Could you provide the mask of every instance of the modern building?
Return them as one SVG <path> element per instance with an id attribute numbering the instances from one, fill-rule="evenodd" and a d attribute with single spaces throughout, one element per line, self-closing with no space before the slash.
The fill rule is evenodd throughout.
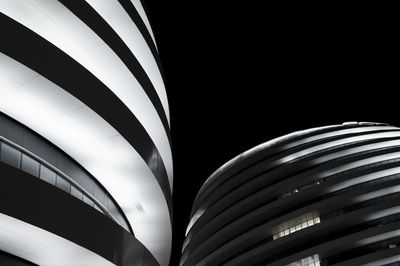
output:
<path id="1" fill-rule="evenodd" d="M 364 123 L 351 122 L 343 124 L 316 128 L 300 131 L 269 141 L 241 154 L 224 165 L 211 175 L 199 191 L 194 203 L 182 252 L 181 265 L 399 265 L 400 257 L 400 128 L 378 123 Z"/>
<path id="2" fill-rule="evenodd" d="M 9 265 L 100 265 L 168 265 L 171 250 L 172 194 L 173 176 L 168 102 L 156 43 L 141 0 L 89 0 L 85 1 L 55 0 L 0 0 L 0 24 L 3 37 L 0 42 L 0 262 Z"/>

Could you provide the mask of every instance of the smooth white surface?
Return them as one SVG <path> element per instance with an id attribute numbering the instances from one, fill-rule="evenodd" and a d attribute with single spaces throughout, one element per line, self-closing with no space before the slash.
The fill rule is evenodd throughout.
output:
<path id="1" fill-rule="evenodd" d="M 167 96 L 165 88 L 160 71 L 151 51 L 144 38 L 136 25 L 125 10 L 118 1 L 90 0 L 86 0 L 96 11 L 114 30 L 126 44 L 138 60 L 150 79 L 155 88 L 163 106 L 168 120 L 169 122 L 169 112 Z"/>
<path id="2" fill-rule="evenodd" d="M 144 160 L 140 156 L 118 132 L 93 111 L 77 99 L 53 83 L 26 67 L 0 52 L 0 111 L 6 114 L 30 128 L 57 146 L 77 161 L 93 175 L 111 194 L 122 208 L 132 226 L 136 238 L 145 245 L 162 265 L 167 265 L 169 260 L 171 245 L 171 226 L 168 208 L 164 195 L 156 179 Z"/>
<path id="3" fill-rule="evenodd" d="M 157 49 L 157 44 L 155 40 L 153 32 L 151 26 L 144 9 L 140 0 L 131 0 L 132 3 L 139 14 L 145 25 L 151 36 L 156 47 Z"/>
<path id="4" fill-rule="evenodd" d="M 114 93 L 125 104 L 141 123 L 153 141 L 164 162 L 172 191 L 173 176 L 172 155 L 167 134 L 155 108 L 143 89 L 134 76 L 118 56 L 85 24 L 70 11 L 57 1 L 35 0 L 0 0 L 0 11 L 33 31 L 65 52 L 94 75 Z M 111 25 L 119 30 L 119 34 L 129 43 L 128 47 L 135 53 L 139 53 L 143 67 L 149 65 L 148 61 L 155 61 L 151 53 L 146 51 L 147 47 L 141 35 L 137 36 L 136 32 L 130 28 L 138 29 L 133 22 L 129 23 L 126 21 L 129 17 L 117 1 L 93 1 L 92 5 L 96 5 L 96 7 L 108 22 L 112 21 Z M 154 73 L 149 76 L 153 83 L 161 85 L 162 81 L 158 68 L 153 67 L 145 72 Z M 164 96 L 159 94 L 161 101 L 165 96 L 164 105 L 167 97 L 163 85 L 159 90 L 164 92 Z M 163 106 L 168 111 L 168 105 Z"/>
<path id="5" fill-rule="evenodd" d="M 6 252 L 27 260 L 39 265 L 46 266 L 68 266 L 89 265 L 97 266 L 116 265 L 95 253 L 68 240 L 52 233 L 30 224 L 1 213 L 0 214 L 0 249 Z"/>

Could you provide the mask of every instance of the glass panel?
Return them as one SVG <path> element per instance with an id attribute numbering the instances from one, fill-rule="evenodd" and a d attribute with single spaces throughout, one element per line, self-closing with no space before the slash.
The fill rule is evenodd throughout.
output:
<path id="1" fill-rule="evenodd" d="M 73 186 L 71 186 L 71 195 L 72 195 L 81 200 L 82 200 L 83 196 L 82 192 Z"/>
<path id="2" fill-rule="evenodd" d="M 95 187 L 95 192 L 94 196 L 104 207 L 107 203 L 107 200 L 105 192 L 97 185 Z"/>
<path id="3" fill-rule="evenodd" d="M 71 186 L 69 182 L 67 181 L 62 177 L 58 175 L 57 174 L 56 182 L 56 186 L 61 189 L 69 193 L 70 193 L 71 189 Z"/>
<path id="4" fill-rule="evenodd" d="M 22 159 L 21 170 L 22 170 L 28 173 L 37 177 L 39 176 L 39 166 L 40 168 L 39 162 L 32 158 L 26 155 L 27 154 L 22 154 Z"/>
<path id="5" fill-rule="evenodd" d="M 41 165 L 40 168 L 40 179 L 41 179 L 53 185 L 57 184 L 56 183 L 56 173 L 54 172 L 50 169 L 43 165 Z"/>
<path id="6" fill-rule="evenodd" d="M 85 195 L 83 193 L 83 201 L 89 205 L 93 207 L 94 204 L 92 200 Z"/>
<path id="7" fill-rule="evenodd" d="M 9 145 L 3 142 L 2 145 L 1 154 L 1 158 L 0 156 L 1 161 L 17 168 L 20 168 L 20 166 L 21 152 Z"/>

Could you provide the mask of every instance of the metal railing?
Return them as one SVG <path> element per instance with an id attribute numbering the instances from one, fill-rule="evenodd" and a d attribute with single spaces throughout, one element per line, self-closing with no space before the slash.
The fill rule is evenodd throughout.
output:
<path id="1" fill-rule="evenodd" d="M 22 158 L 23 154 L 28 156 L 35 160 L 38 164 L 40 170 L 42 165 L 46 167 L 55 173 L 57 177 L 60 177 L 70 184 L 72 188 L 73 187 L 81 192 L 81 193 L 92 201 L 94 205 L 93 207 L 97 210 L 101 212 L 114 221 L 118 223 L 116 219 L 113 216 L 99 201 L 83 188 L 83 187 L 70 177 L 49 163 L 43 159 L 37 156 L 24 148 L 1 136 L 0 137 L 0 156 L 2 152 L 2 142 L 12 147 L 21 153 L 19 160 L 19 169 L 22 170 Z M 40 177 L 40 172 L 37 177 L 41 178 Z M 84 201 L 83 198 L 80 200 Z"/>

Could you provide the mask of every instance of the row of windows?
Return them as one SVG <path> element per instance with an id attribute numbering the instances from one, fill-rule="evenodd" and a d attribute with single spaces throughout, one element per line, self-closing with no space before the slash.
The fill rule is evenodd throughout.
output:
<path id="1" fill-rule="evenodd" d="M 321 216 L 322 219 L 325 220 L 338 216 L 345 213 L 349 212 L 375 204 L 396 199 L 400 197 L 400 193 L 393 193 L 391 194 L 382 196 L 365 201 L 345 207 L 333 210 Z M 290 234 L 321 222 L 320 217 L 316 217 L 291 226 L 287 226 L 288 222 L 289 223 L 293 224 L 293 220 L 298 219 L 296 218 L 286 222 L 274 227 L 275 229 L 278 228 L 279 232 L 272 235 L 274 240 Z"/>
<path id="2" fill-rule="evenodd" d="M 311 241 L 306 242 L 282 253 L 276 255 L 272 257 L 265 259 L 255 265 L 266 265 L 272 262 L 283 258 L 289 255 L 309 248 L 313 248 L 315 249 L 318 245 L 326 243 L 339 238 L 343 237 L 372 228 L 389 224 L 400 221 L 400 212 L 392 215 L 387 216 L 374 220 L 359 224 L 355 224 L 349 227 L 341 229 L 322 236 L 316 235 L 318 239 Z M 328 263 L 326 263 L 327 259 L 326 257 L 321 261 L 324 261 L 323 265 L 329 265 L 337 263 L 341 261 L 347 260 L 362 255 L 356 255 L 356 250 L 360 249 L 365 250 L 364 246 L 357 249 L 334 255 L 328 258 Z M 270 241 L 263 240 L 252 246 L 254 248 L 263 244 Z M 388 248 L 392 248 L 396 247 L 392 241 L 388 247 Z M 371 248 L 369 247 L 369 252 L 376 251 L 376 247 Z M 251 248 L 239 254 L 239 255 L 244 253 L 251 249 Z M 400 243 L 395 245 L 400 246 Z"/>
<path id="3" fill-rule="evenodd" d="M 292 226 L 284 226 L 289 222 L 286 222 L 275 227 L 275 228 L 279 228 L 280 231 L 272 236 L 274 240 L 293 233 L 297 231 L 301 230 L 308 227 L 312 226 L 321 222 L 319 217 L 317 215 L 316 217 L 306 220 Z"/>
<path id="4" fill-rule="evenodd" d="M 274 233 L 271 238 L 268 238 L 258 242 L 244 249 L 243 249 L 241 253 L 244 253 L 253 248 L 284 236 L 288 235 L 297 231 L 316 224 L 321 222 L 321 220 L 326 220 L 331 218 L 345 213 L 351 211 L 386 201 L 395 199 L 400 197 L 400 192 L 391 194 L 376 198 L 366 201 L 355 204 L 342 208 L 334 210 L 319 216 L 308 220 L 300 223 L 293 223 L 293 220 L 300 218 L 298 217 L 290 220 L 278 225 L 273 228 L 275 228 Z M 355 185 L 356 186 L 364 186 L 373 184 L 386 182 L 398 179 L 400 175 L 393 175 L 382 178 L 376 179 L 366 182 Z M 313 200 L 296 207 L 294 210 L 321 200 L 342 193 L 349 190 L 350 188 L 342 190 L 332 193 L 330 193 L 325 196 L 313 199 Z M 270 216 L 270 218 L 259 223 L 256 225 L 262 225 L 274 218 Z M 278 217 L 286 212 L 275 215 L 274 217 Z M 297 224 L 293 226 L 284 226 L 290 223 L 291 224 Z M 381 224 L 384 219 L 379 219 L 378 223 Z M 386 217 L 385 216 L 385 220 L 391 217 L 392 216 Z M 379 163 L 380 165 L 387 163 Z M 314 185 L 318 185 L 316 181 Z M 290 212 L 291 210 L 287 210 Z M 392 220 L 389 221 L 393 222 Z"/>
<path id="5" fill-rule="evenodd" d="M 308 257 L 292 263 L 285 265 L 288 266 L 320 266 L 320 262 L 319 254 L 314 254 L 316 255 L 310 256 Z"/>
<path id="6" fill-rule="evenodd" d="M 0 161 L 7 164 L 19 169 L 41 179 L 46 182 L 53 185 L 66 192 L 83 201 L 100 212 L 104 214 L 100 207 L 96 204 L 86 195 L 79 189 L 73 185 L 67 180 L 58 174 L 53 170 L 33 158 L 10 145 L 4 142 L 0 142 Z"/>

